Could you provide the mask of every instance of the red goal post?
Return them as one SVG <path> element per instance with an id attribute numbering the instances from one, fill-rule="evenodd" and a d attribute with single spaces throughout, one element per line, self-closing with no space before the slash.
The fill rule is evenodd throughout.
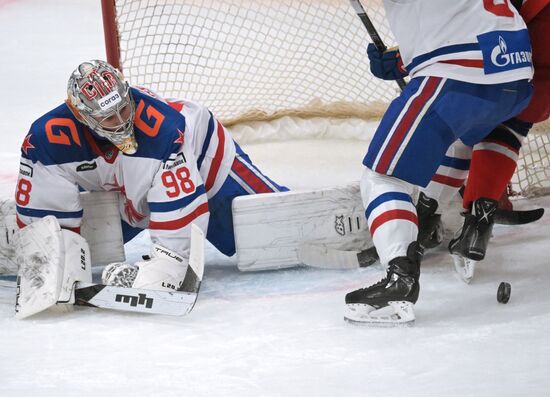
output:
<path id="1" fill-rule="evenodd" d="M 166 97 L 186 98 L 205 104 L 228 126 L 258 120 L 271 120 L 286 116 L 370 120 L 379 118 L 387 105 L 399 92 L 394 83 L 379 80 L 370 75 L 366 47 L 371 40 L 348 0 L 102 0 L 107 60 L 122 70 L 131 84 L 148 86 Z M 550 194 L 550 141 L 548 124 L 536 127 L 525 143 L 513 183 L 513 190 L 523 196 Z M 388 46 L 395 44 L 381 5 L 381 0 L 362 1 L 369 16 Z"/>

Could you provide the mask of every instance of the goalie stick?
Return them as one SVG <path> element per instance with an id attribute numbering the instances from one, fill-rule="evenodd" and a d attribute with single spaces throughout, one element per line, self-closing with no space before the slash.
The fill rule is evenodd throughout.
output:
<path id="1" fill-rule="evenodd" d="M 387 48 L 372 22 L 368 16 L 364 8 L 359 0 L 350 0 L 351 4 L 355 11 L 358 16 L 365 27 L 371 39 L 379 52 L 386 52 Z M 397 79 L 396 82 L 400 89 L 403 90 L 407 84 L 404 79 Z"/>
<path id="2" fill-rule="evenodd" d="M 75 305 L 80 306 L 88 306 L 106 309 L 136 312 L 154 314 L 161 314 L 179 316 L 188 314 L 194 307 L 198 294 L 198 288 L 191 291 L 179 290 L 172 292 L 120 287 L 98 284 L 88 284 L 78 283 L 75 292 Z"/>

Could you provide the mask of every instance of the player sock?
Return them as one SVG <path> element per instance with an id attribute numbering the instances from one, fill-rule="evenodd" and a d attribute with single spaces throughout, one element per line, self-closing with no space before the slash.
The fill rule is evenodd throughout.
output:
<path id="1" fill-rule="evenodd" d="M 463 206 L 467 210 L 475 200 L 482 197 L 494 200 L 499 200 L 506 188 L 515 171 L 519 152 L 524 135 L 529 130 L 518 124 L 517 120 L 512 119 L 494 129 L 486 138 L 474 147 L 467 183 L 463 198 Z"/>

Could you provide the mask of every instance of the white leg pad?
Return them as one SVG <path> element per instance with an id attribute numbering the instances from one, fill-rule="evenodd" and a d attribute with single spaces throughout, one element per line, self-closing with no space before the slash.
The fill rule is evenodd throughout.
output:
<path id="1" fill-rule="evenodd" d="M 299 248 L 304 244 L 312 244 L 340 249 L 361 250 L 373 245 L 367 227 L 358 182 L 344 186 L 305 191 L 296 191 L 268 194 L 262 194 L 238 197 L 232 203 L 238 269 L 242 271 L 268 270 L 291 267 L 302 264 L 298 255 Z"/>
<path id="2" fill-rule="evenodd" d="M 85 192 L 80 195 L 84 213 L 81 228 L 81 234 L 86 240 L 90 246 L 92 262 L 94 265 L 125 261 L 125 257 L 120 213 L 119 210 L 119 197 L 117 192 Z"/>
<path id="3" fill-rule="evenodd" d="M 102 265 L 113 262 L 125 262 L 125 257 L 119 205 L 119 197 L 117 192 L 85 192 L 80 195 L 83 208 L 83 216 L 81 228 L 81 234 L 88 242 L 91 252 L 92 264 L 97 265 Z M 0 274 L 13 274 L 17 272 L 17 267 L 14 260 L 15 256 L 13 245 L 13 235 L 19 231 L 15 219 L 15 202 L 11 200 L 0 201 Z"/>
<path id="4" fill-rule="evenodd" d="M 19 267 L 17 281 L 16 304 L 15 306 L 16 318 L 24 318 L 52 307 L 59 303 L 72 305 L 74 301 L 74 288 L 77 281 L 92 282 L 91 265 L 89 247 L 83 237 L 73 232 L 61 229 L 55 217 L 47 216 L 38 221 L 34 222 L 20 231 L 15 242 L 16 252 L 16 261 Z"/>
<path id="5" fill-rule="evenodd" d="M 15 202 L 12 200 L 0 201 L 0 274 L 15 274 L 17 271 L 17 267 L 14 261 L 15 253 L 13 243 L 13 239 L 16 233 L 19 229 L 16 222 L 15 207 Z"/>

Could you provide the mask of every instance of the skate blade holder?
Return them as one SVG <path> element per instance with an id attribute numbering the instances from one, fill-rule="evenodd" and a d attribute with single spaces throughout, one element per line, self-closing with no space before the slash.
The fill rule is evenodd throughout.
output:
<path id="1" fill-rule="evenodd" d="M 476 264 L 477 266 L 478 261 L 477 261 L 454 254 L 451 254 L 453 260 L 455 272 L 462 281 L 468 284 L 471 282 L 475 274 Z"/>
<path id="2" fill-rule="evenodd" d="M 377 327 L 413 326 L 415 322 L 414 303 L 407 301 L 389 301 L 387 306 L 377 309 L 375 307 L 365 304 L 349 304 L 345 305 L 344 320 L 351 323 Z"/>

